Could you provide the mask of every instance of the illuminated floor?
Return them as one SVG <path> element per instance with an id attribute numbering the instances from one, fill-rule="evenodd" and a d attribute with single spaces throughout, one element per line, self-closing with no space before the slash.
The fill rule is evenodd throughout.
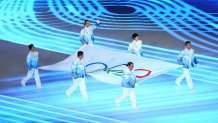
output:
<path id="1" fill-rule="evenodd" d="M 81 97 L 81 94 L 78 89 L 72 96 L 72 98 L 65 97 L 64 92 L 69 86 L 71 83 L 70 75 L 68 73 L 58 72 L 49 72 L 41 75 L 41 78 L 43 83 L 44 89 L 40 91 L 37 91 L 33 81 L 31 80 L 27 87 L 20 87 L 6 88 L 1 90 L 0 109 L 0 118 L 2 122 L 26 122 L 30 121 L 39 122 L 133 122 L 137 123 L 141 122 L 156 123 L 162 122 L 173 123 L 177 122 L 181 123 L 188 122 L 193 123 L 198 122 L 205 122 L 212 123 L 218 120 L 217 116 L 218 114 L 218 85 L 211 84 L 198 81 L 194 81 L 196 89 L 193 91 L 188 90 L 185 81 L 181 87 L 177 87 L 173 82 L 175 78 L 174 76 L 165 74 L 153 79 L 146 81 L 136 88 L 138 111 L 133 110 L 131 107 L 130 100 L 127 98 L 122 102 L 120 107 L 115 107 L 114 100 L 121 92 L 121 88 L 118 86 L 101 83 L 90 77 L 87 78 L 87 86 L 90 99 L 88 102 L 84 102 Z M 1 80 L 9 83 L 20 81 L 20 77 Z"/>
<path id="2" fill-rule="evenodd" d="M 8 77 L 0 80 L 1 85 L 0 96 L 0 123 L 15 122 L 77 122 L 82 123 L 87 122 L 102 123 L 124 122 L 147 123 L 216 123 L 218 120 L 218 76 L 217 40 L 216 29 L 217 18 L 202 11 L 199 11 L 194 8 L 190 7 L 195 13 L 188 13 L 194 17 L 189 19 L 196 25 L 191 25 L 188 20 L 182 21 L 180 26 L 175 22 L 157 13 L 152 14 L 144 13 L 150 16 L 142 17 L 146 21 L 136 22 L 139 16 L 136 14 L 127 15 L 132 17 L 126 20 L 128 22 L 116 20 L 112 23 L 111 18 L 117 16 L 110 13 L 105 16 L 97 16 L 104 22 L 98 32 L 106 31 L 96 37 L 95 45 L 101 47 L 122 52 L 126 52 L 128 44 L 127 40 L 121 40 L 119 36 L 114 37 L 109 34 L 112 32 L 122 32 L 120 35 L 126 35 L 127 32 L 120 31 L 119 27 L 114 25 L 118 23 L 122 28 L 125 27 L 131 31 L 136 30 L 149 31 L 147 30 L 158 31 L 165 31 L 180 40 L 175 41 L 170 49 L 148 45 L 143 45 L 144 56 L 155 59 L 176 63 L 176 57 L 181 47 L 177 46 L 180 42 L 189 39 L 199 44 L 194 47 L 202 52 L 197 55 L 200 62 L 200 68 L 196 69 L 191 72 L 195 87 L 194 91 L 188 90 L 184 80 L 181 87 L 177 87 L 174 83 L 175 78 L 182 73 L 180 69 L 168 73 L 146 81 L 136 88 L 137 96 L 137 102 L 139 109 L 136 111 L 131 108 L 129 98 L 123 101 L 120 107 L 116 107 L 114 103 L 114 99 L 121 94 L 121 87 L 102 83 L 90 77 L 87 78 L 87 86 L 90 99 L 87 103 L 83 101 L 78 90 L 73 94 L 71 99 L 66 98 L 64 93 L 71 83 L 71 74 L 60 72 L 44 72 L 40 74 L 44 89 L 37 92 L 33 79 L 26 88 L 19 85 L 23 73 L 18 73 L 16 78 L 7 73 Z M 56 0 L 52 2 L 41 0 L 0 0 L 0 27 L 1 39 L 5 41 L 26 45 L 32 43 L 43 50 L 52 51 L 69 55 L 78 49 L 81 45 L 78 39 L 79 34 L 77 29 L 81 29 L 84 18 L 73 17 L 69 14 L 76 13 L 71 9 L 65 10 L 64 8 L 68 0 Z M 167 2 L 159 3 L 155 0 L 151 5 L 158 9 L 165 11 L 161 6 L 163 5 L 172 11 Z M 180 1 L 172 3 L 173 7 L 182 9 L 180 5 L 188 6 L 184 3 Z M 106 6 L 112 4 L 104 0 L 95 5 L 100 8 L 101 4 Z M 145 8 L 150 11 L 157 12 L 152 9 L 146 8 L 148 3 L 145 1 L 147 5 L 139 4 L 138 9 Z M 148 28 L 141 27 L 141 24 L 151 25 L 150 20 L 155 25 Z M 5 72 L 11 73 L 12 66 L 8 66 L 7 72 L 0 69 L 0 73 Z M 54 53 L 51 56 L 58 57 L 54 60 L 59 61 L 63 60 Z M 182 20 L 170 14 L 171 17 L 180 21 Z M 9 48 L 17 52 L 21 52 L 15 48 Z M 144 39 L 145 44 L 152 41 Z M 156 43 L 164 44 L 159 39 Z M 161 24 L 163 20 L 167 20 L 167 23 Z M 186 19 L 186 14 L 180 14 L 182 16 Z M 126 15 L 123 15 L 121 19 L 126 19 Z M 96 19 L 96 16 L 92 16 L 91 20 Z M 72 19 L 79 20 L 79 22 L 72 21 Z M 7 59 L 0 57 L 1 61 Z M 48 60 L 51 55 L 47 54 Z M 41 64 L 45 66 L 45 62 Z M 71 8 L 74 6 L 67 6 Z"/>

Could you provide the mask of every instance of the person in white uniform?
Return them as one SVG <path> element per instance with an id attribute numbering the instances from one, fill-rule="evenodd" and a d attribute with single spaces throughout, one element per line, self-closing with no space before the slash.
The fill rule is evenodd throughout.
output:
<path id="1" fill-rule="evenodd" d="M 36 84 L 37 89 L 42 89 L 41 82 L 39 76 L 38 68 L 40 64 L 39 63 L 38 53 L 35 49 L 34 45 L 32 44 L 31 43 L 28 47 L 30 51 L 27 56 L 26 61 L 28 69 L 28 72 L 26 77 L 25 77 L 21 80 L 21 84 L 22 86 L 26 86 L 27 81 L 30 79 L 34 76 L 36 83 Z"/>
<path id="2" fill-rule="evenodd" d="M 123 74 L 121 78 L 121 85 L 123 89 L 123 91 L 121 95 L 115 99 L 115 102 L 118 107 L 120 103 L 120 102 L 128 96 L 129 96 L 132 103 L 132 107 L 135 109 L 137 109 L 136 102 L 135 86 L 137 86 L 136 79 L 136 75 L 135 75 L 133 70 L 134 66 L 135 65 L 131 62 L 130 61 L 127 65 L 127 66 L 123 72 Z"/>
<path id="3" fill-rule="evenodd" d="M 134 54 L 138 56 L 142 56 L 142 42 L 143 41 L 139 40 L 139 35 L 136 33 L 135 32 L 132 36 L 133 40 L 129 45 L 128 50 L 128 52 Z"/>
<path id="4" fill-rule="evenodd" d="M 198 61 L 194 55 L 194 49 L 191 48 L 191 43 L 190 41 L 186 41 L 185 44 L 185 49 L 181 51 L 181 52 L 178 56 L 178 63 L 181 65 L 183 65 L 183 72 L 175 81 L 175 82 L 179 87 L 181 82 L 185 77 L 186 79 L 186 81 L 189 89 L 193 89 L 194 88 L 192 80 L 190 74 L 190 69 L 193 67 L 197 67 L 198 63 Z"/>
<path id="5" fill-rule="evenodd" d="M 94 25 L 90 25 L 90 21 L 89 20 L 85 20 L 84 24 L 84 28 L 81 30 L 80 35 L 80 40 L 83 45 L 85 44 L 89 46 L 92 46 L 94 42 L 94 33 L 93 32 L 95 28 L 96 30 L 96 27 L 100 25 L 100 21 L 98 19 Z"/>
<path id="6" fill-rule="evenodd" d="M 88 96 L 86 88 L 85 78 L 86 72 L 85 68 L 84 59 L 83 61 L 84 56 L 82 51 L 78 51 L 76 60 L 73 62 L 72 67 L 72 76 L 73 82 L 71 86 L 67 89 L 65 93 L 67 97 L 70 97 L 73 92 L 79 87 L 82 94 L 83 99 L 86 101 L 88 100 Z"/>

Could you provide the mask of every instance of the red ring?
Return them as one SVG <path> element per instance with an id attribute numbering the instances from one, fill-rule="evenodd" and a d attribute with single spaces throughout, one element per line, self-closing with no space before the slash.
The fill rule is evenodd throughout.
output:
<path id="1" fill-rule="evenodd" d="M 137 76 L 136 74 L 136 78 L 143 78 L 150 75 L 151 73 L 151 71 L 150 70 L 142 69 L 136 69 L 133 71 L 146 71 L 147 73 L 146 74 L 142 76 Z"/>

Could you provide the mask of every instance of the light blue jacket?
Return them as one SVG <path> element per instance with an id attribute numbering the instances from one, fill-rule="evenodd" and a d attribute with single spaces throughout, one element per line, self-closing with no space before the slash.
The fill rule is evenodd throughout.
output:
<path id="1" fill-rule="evenodd" d="M 141 51 L 142 47 L 142 41 L 140 40 L 136 41 L 134 40 L 129 44 L 128 51 L 129 53 L 134 54 L 138 56 L 142 56 L 142 49 Z"/>
<path id="2" fill-rule="evenodd" d="M 183 65 L 184 68 L 190 69 L 191 67 L 195 67 L 198 63 L 198 61 L 196 57 L 194 55 L 194 50 L 192 49 L 188 50 L 186 47 L 185 49 L 181 51 L 181 52 L 178 56 L 178 63 L 182 65 Z"/>
<path id="3" fill-rule="evenodd" d="M 77 58 L 72 65 L 72 75 L 74 79 L 80 78 L 84 78 L 86 74 L 85 65 L 84 66 L 84 61 Z"/>
<path id="4" fill-rule="evenodd" d="M 123 74 L 121 78 L 121 86 L 127 88 L 134 88 L 135 87 L 136 79 L 136 74 L 135 76 L 134 71 L 130 71 L 128 67 L 123 71 Z"/>
<path id="5" fill-rule="evenodd" d="M 36 69 L 40 66 L 38 56 L 38 52 L 35 51 L 35 52 L 30 51 L 28 55 L 27 56 L 26 61 L 28 69 L 28 70 L 35 69 Z"/>
<path id="6" fill-rule="evenodd" d="M 94 41 L 94 35 L 93 30 L 97 28 L 96 27 L 100 25 L 100 23 L 97 23 L 93 25 L 88 26 L 90 27 L 85 27 L 81 30 L 80 35 L 80 40 L 82 44 L 87 44 L 92 43 L 93 45 Z"/>

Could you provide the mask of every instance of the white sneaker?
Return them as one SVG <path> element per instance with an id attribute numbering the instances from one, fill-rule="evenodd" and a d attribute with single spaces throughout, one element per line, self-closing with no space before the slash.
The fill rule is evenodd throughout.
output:
<path id="1" fill-rule="evenodd" d="M 26 84 L 22 82 L 21 83 L 21 84 L 24 88 L 26 85 Z"/>
<path id="2" fill-rule="evenodd" d="M 137 106 L 133 106 L 133 107 L 134 110 L 138 110 L 138 107 Z"/>
<path id="3" fill-rule="evenodd" d="M 176 79 L 175 83 L 177 86 L 181 86 L 180 81 L 179 83 Z"/>
<path id="4" fill-rule="evenodd" d="M 43 87 L 37 87 L 37 90 L 39 90 L 43 89 Z"/>
<path id="5" fill-rule="evenodd" d="M 68 92 L 67 90 L 65 93 L 65 94 L 69 99 L 71 97 L 69 93 Z"/>
<path id="6" fill-rule="evenodd" d="M 193 87 L 188 88 L 193 91 L 196 89 Z"/>
<path id="7" fill-rule="evenodd" d="M 83 99 L 85 100 L 83 101 L 88 102 L 89 101 L 89 97 Z"/>
<path id="8" fill-rule="evenodd" d="M 115 103 L 118 108 L 120 105 L 118 99 L 115 99 Z"/>

